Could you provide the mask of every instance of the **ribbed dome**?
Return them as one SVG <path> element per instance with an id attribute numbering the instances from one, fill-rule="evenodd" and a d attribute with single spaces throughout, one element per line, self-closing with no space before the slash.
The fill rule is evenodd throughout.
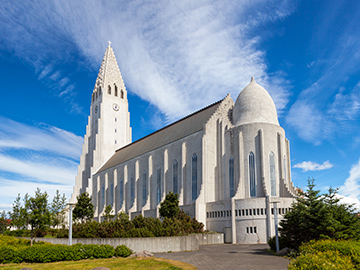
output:
<path id="1" fill-rule="evenodd" d="M 276 108 L 274 103 L 271 97 L 267 91 L 262 87 L 255 82 L 253 78 L 252 78 L 250 83 L 242 90 L 238 96 L 234 106 L 233 113 L 233 122 L 235 126 L 244 124 L 249 123 L 255 123 L 259 122 L 268 123 L 279 125 Z"/>

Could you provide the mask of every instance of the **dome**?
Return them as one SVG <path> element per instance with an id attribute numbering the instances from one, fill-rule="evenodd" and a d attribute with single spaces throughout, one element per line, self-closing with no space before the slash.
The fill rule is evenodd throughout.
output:
<path id="1" fill-rule="evenodd" d="M 238 96 L 233 109 L 233 122 L 235 126 L 244 124 L 249 123 L 268 123 L 272 124 L 279 125 L 276 108 L 274 103 L 271 97 L 267 91 L 262 87 L 255 82 L 253 78 L 251 78 L 251 82 L 242 90 Z"/>

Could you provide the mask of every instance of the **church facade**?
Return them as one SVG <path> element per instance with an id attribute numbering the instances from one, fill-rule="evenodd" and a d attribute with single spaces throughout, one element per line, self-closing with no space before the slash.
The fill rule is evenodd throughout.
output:
<path id="1" fill-rule="evenodd" d="M 253 80 L 239 94 L 235 103 L 230 95 L 135 142 L 131 142 L 130 116 L 128 108 L 127 92 L 112 47 L 109 45 L 105 53 L 93 91 L 89 117 L 79 166 L 71 201 L 76 201 L 76 196 L 86 191 L 91 195 L 95 210 L 95 218 L 100 221 L 107 205 L 112 205 L 115 213 L 126 212 L 132 218 L 140 214 L 146 217 L 159 217 L 159 209 L 160 203 L 170 191 L 179 194 L 180 207 L 188 214 L 204 224 L 207 230 L 227 233 L 233 243 L 266 243 L 268 238 L 275 234 L 274 220 L 276 213 L 279 220 L 289 209 L 296 195 L 295 189 L 291 180 L 289 142 L 286 138 L 284 129 L 279 125 L 275 104 L 267 91 Z"/>

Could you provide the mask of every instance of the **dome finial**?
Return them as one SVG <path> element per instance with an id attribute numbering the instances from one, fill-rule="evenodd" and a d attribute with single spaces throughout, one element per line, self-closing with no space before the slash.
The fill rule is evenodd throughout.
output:
<path id="1" fill-rule="evenodd" d="M 255 82 L 254 77 L 251 77 L 251 79 L 250 83 Z"/>
<path id="2" fill-rule="evenodd" d="M 108 45 L 110 48 L 112 44 L 111 41 L 108 41 Z"/>

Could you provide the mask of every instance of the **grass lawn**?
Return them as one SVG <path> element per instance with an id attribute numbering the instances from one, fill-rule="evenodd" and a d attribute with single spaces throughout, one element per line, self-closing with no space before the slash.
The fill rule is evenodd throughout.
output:
<path id="1" fill-rule="evenodd" d="M 26 267 L 30 268 L 34 270 L 43 270 L 47 269 L 54 270 L 70 269 L 83 270 L 88 270 L 92 269 L 96 267 L 106 267 L 112 270 L 121 269 L 159 269 L 178 270 L 182 269 L 187 270 L 192 270 L 197 269 L 196 267 L 182 262 L 152 257 L 154 258 L 122 258 L 102 259 L 98 259 L 75 261 L 70 261 L 47 263 L 36 263 L 32 264 L 28 263 L 14 264 L 0 264 L 0 269 L 19 270 Z"/>

